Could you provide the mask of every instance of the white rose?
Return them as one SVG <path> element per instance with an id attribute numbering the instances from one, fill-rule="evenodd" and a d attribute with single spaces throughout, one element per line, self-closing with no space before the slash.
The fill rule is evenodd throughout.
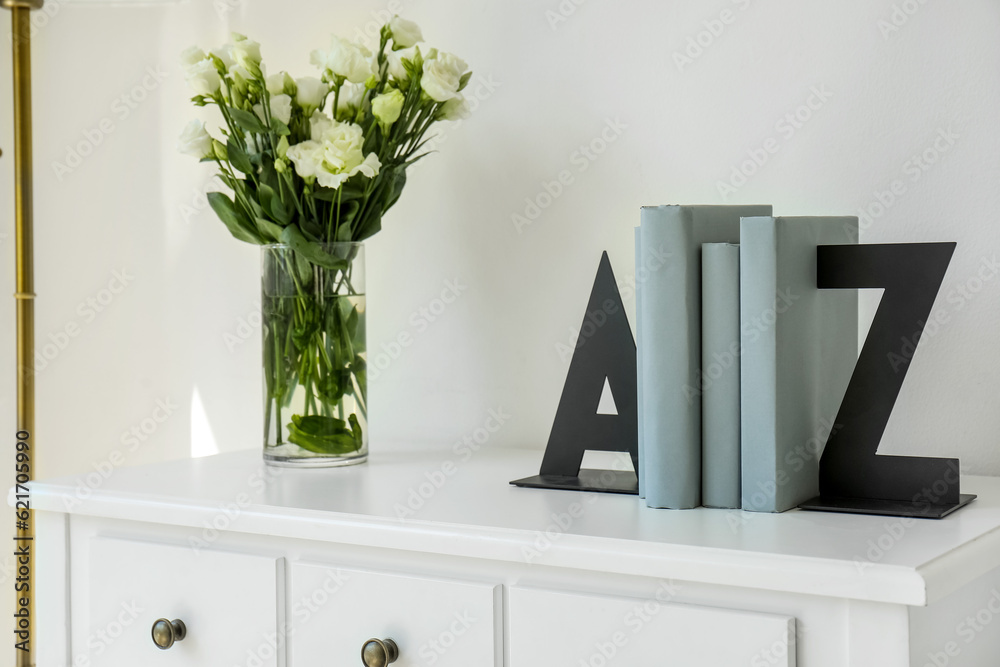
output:
<path id="1" fill-rule="evenodd" d="M 404 81 L 408 79 L 409 75 L 403 66 L 402 61 L 404 58 L 412 62 L 416 53 L 416 48 L 409 48 L 396 51 L 388 51 L 386 55 L 389 75 L 398 81 Z"/>
<path id="2" fill-rule="evenodd" d="M 271 117 L 279 120 L 287 125 L 290 119 L 292 110 L 292 101 L 290 96 L 282 94 L 270 96 L 269 108 Z M 264 117 L 262 104 L 258 103 L 253 106 L 253 110 L 257 117 L 263 121 Z"/>
<path id="3" fill-rule="evenodd" d="M 314 178 L 324 187 L 336 189 L 358 172 L 371 179 L 378 174 L 381 165 L 375 153 L 363 154 L 364 135 L 361 127 L 355 124 L 333 121 L 321 114 L 314 115 L 311 121 L 313 139 L 295 145 L 288 149 L 287 156 L 295 166 L 297 174 L 308 180 Z"/>
<path id="4" fill-rule="evenodd" d="M 317 110 L 313 112 L 310 118 L 310 138 L 315 141 L 320 141 L 326 129 L 332 126 L 333 120 L 323 112 Z"/>
<path id="5" fill-rule="evenodd" d="M 289 123 L 292 111 L 292 100 L 289 95 L 282 94 L 270 96 L 270 113 L 273 118 L 276 118 L 286 125 Z"/>
<path id="6" fill-rule="evenodd" d="M 212 50 L 210 53 L 220 59 L 227 69 L 231 67 L 235 64 L 232 53 L 232 45 L 227 44 Z"/>
<path id="7" fill-rule="evenodd" d="M 249 70 L 240 64 L 235 64 L 229 71 L 235 80 L 238 77 L 244 81 L 247 81 L 253 78 L 253 76 Z"/>
<path id="8" fill-rule="evenodd" d="M 463 119 L 468 117 L 470 113 L 470 108 L 468 102 L 463 95 L 460 94 L 444 103 L 441 108 L 441 119 L 450 121 Z"/>
<path id="9" fill-rule="evenodd" d="M 183 67 L 187 69 L 193 66 L 199 62 L 204 60 L 209 57 L 203 50 L 196 46 L 192 46 L 182 52 L 180 57 L 180 61 Z"/>
<path id="10" fill-rule="evenodd" d="M 249 39 L 245 39 L 235 43 L 232 48 L 232 54 L 235 60 L 241 65 L 247 69 L 252 71 L 255 66 L 259 66 L 262 59 L 260 49 L 261 45 L 257 42 Z"/>
<path id="11" fill-rule="evenodd" d="M 185 127 L 177 142 L 177 147 L 180 152 L 200 159 L 211 155 L 213 151 L 212 139 L 205 129 L 204 123 L 196 119 L 189 122 Z"/>
<path id="12" fill-rule="evenodd" d="M 367 88 L 362 84 L 345 83 L 341 86 L 337 100 L 337 106 L 336 113 L 337 117 L 353 118 L 362 103 Z"/>
<path id="13" fill-rule="evenodd" d="M 402 18 L 397 15 L 390 20 L 389 26 L 395 46 L 402 48 L 406 48 L 411 47 L 417 43 L 423 41 L 422 31 L 417 24 L 411 21 Z"/>
<path id="14" fill-rule="evenodd" d="M 434 57 L 424 61 L 421 82 L 421 87 L 432 99 L 438 102 L 444 102 L 457 96 L 461 77 L 467 68 L 467 64 L 459 58 L 449 53 L 439 52 Z"/>
<path id="15" fill-rule="evenodd" d="M 247 94 L 249 89 L 248 84 L 254 77 L 248 70 L 241 65 L 237 64 L 230 69 L 229 73 L 233 81 L 235 88 L 245 95 Z"/>
<path id="16" fill-rule="evenodd" d="M 391 89 L 391 90 L 376 97 L 372 100 L 372 112 L 376 119 L 380 122 L 387 125 L 395 122 L 399 118 L 405 99 L 402 93 L 397 89 Z"/>
<path id="17" fill-rule="evenodd" d="M 286 83 L 288 76 L 287 72 L 282 71 L 276 74 L 266 77 L 265 86 L 271 96 L 284 94 L 286 91 Z"/>
<path id="18" fill-rule="evenodd" d="M 287 149 L 286 156 L 294 165 L 299 176 L 309 181 L 314 180 L 322 169 L 323 149 L 319 142 L 308 140 L 292 146 Z"/>
<path id="19" fill-rule="evenodd" d="M 186 79 L 191 88 L 199 95 L 208 96 L 213 96 L 219 91 L 221 83 L 220 77 L 214 63 L 210 60 L 202 60 L 189 67 L 186 73 Z"/>
<path id="20" fill-rule="evenodd" d="M 372 60 L 371 52 L 363 46 L 334 35 L 331 40 L 331 48 L 329 52 L 315 51 L 311 54 L 311 62 L 316 65 L 346 79 L 353 83 L 362 83 L 376 73 Z"/>
<path id="21" fill-rule="evenodd" d="M 314 77 L 303 77 L 296 80 L 296 85 L 297 89 L 296 100 L 299 105 L 304 108 L 319 108 L 323 102 L 324 98 L 328 91 L 327 85 Z"/>

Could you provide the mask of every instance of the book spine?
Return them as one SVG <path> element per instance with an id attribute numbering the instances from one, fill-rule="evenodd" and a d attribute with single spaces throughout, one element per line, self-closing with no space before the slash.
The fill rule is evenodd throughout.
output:
<path id="1" fill-rule="evenodd" d="M 817 247 L 853 243 L 857 233 L 857 218 L 844 217 L 744 218 L 741 227 L 741 340 L 743 348 L 741 382 L 742 459 L 743 510 L 778 512 L 788 510 L 818 494 L 818 462 L 857 359 L 857 292 L 853 290 L 821 290 L 817 288 Z"/>
<path id="2" fill-rule="evenodd" d="M 771 217 L 753 217 L 741 219 L 739 252 L 740 280 L 740 316 L 741 366 L 740 404 L 741 424 L 741 481 L 742 509 L 769 513 L 775 511 L 776 477 L 776 386 L 777 376 L 776 329 L 773 317 L 777 284 L 777 256 L 775 219 Z"/>
<path id="3" fill-rule="evenodd" d="M 740 292 L 739 245 L 723 243 L 707 243 L 702 245 L 702 350 L 700 384 L 702 403 L 702 502 L 706 507 L 739 508 L 741 503 L 740 416 Z"/>
<path id="4" fill-rule="evenodd" d="M 644 488 L 647 506 L 676 509 L 697 507 L 700 503 L 701 483 L 700 399 L 692 386 L 700 361 L 700 306 L 698 253 L 692 239 L 692 211 L 685 207 L 645 207 L 641 213 L 641 267 L 659 263 L 657 270 L 648 270 L 642 292 L 642 349 L 644 466 L 645 470 Z"/>
<path id="5" fill-rule="evenodd" d="M 641 271 L 642 261 L 641 228 L 637 226 L 634 231 L 635 257 L 635 275 L 636 331 L 637 395 L 638 468 L 636 472 L 638 483 L 638 493 L 640 498 L 646 498 L 645 490 L 644 473 L 645 467 L 643 418 L 643 365 L 641 336 L 642 332 L 642 291 L 643 275 Z"/>

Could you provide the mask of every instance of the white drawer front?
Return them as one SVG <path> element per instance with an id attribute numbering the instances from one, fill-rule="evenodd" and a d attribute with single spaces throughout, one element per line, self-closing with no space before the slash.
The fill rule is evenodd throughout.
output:
<path id="1" fill-rule="evenodd" d="M 501 664 L 498 608 L 502 601 L 499 586 L 347 569 L 325 564 L 295 563 L 291 567 L 288 603 L 289 643 L 292 665 L 361 665 L 361 647 L 368 638 L 394 639 L 401 654 L 392 667 L 487 667 Z"/>
<path id="2" fill-rule="evenodd" d="M 97 537 L 91 543 L 85 637 L 75 627 L 74 656 L 87 655 L 91 664 L 103 667 L 151 667 L 155 665 L 185 667 L 235 667 L 243 665 L 278 667 L 277 651 L 285 649 L 278 640 L 279 575 L 284 559 L 163 545 Z M 165 651 L 157 647 L 151 639 L 151 628 L 158 618 L 181 619 L 187 627 L 187 636 Z"/>
<path id="3" fill-rule="evenodd" d="M 687 605 L 661 603 L 655 600 L 586 595 L 513 587 L 509 593 L 510 667 L 536 667 L 542 665 L 559 665 L 578 667 L 642 666 L 667 665 L 674 667 L 794 667 L 794 618 Z"/>

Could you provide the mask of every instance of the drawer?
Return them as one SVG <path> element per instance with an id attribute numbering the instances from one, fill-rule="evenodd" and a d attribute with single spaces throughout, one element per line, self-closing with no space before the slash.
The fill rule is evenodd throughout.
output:
<path id="1" fill-rule="evenodd" d="M 615 665 L 669 665 L 679 667 L 731 667 L 739 665 L 777 667 L 794 667 L 795 618 L 681 604 L 661 603 L 656 598 L 646 599 L 574 594 L 512 586 L 508 602 L 509 621 L 510 667 L 534 667 L 540 665 L 563 665 L 577 667 L 611 667 Z"/>
<path id="2" fill-rule="evenodd" d="M 392 639 L 399 647 L 399 657 L 392 667 L 485 667 L 502 664 L 502 637 L 499 623 L 502 600 L 500 586 L 341 568 L 325 564 L 298 562 L 291 564 L 288 603 L 290 665 L 361 665 L 361 647 L 369 638 Z"/>
<path id="3" fill-rule="evenodd" d="M 90 664 L 105 667 L 182 667 L 214 667 L 251 664 L 260 667 L 277 667 L 278 634 L 279 578 L 283 581 L 283 559 L 108 538 L 93 538 L 89 551 L 89 571 L 85 601 L 85 616 L 75 615 L 86 627 L 74 627 L 74 656 L 88 656 Z M 187 630 L 186 637 L 165 651 L 152 642 L 151 630 L 156 619 L 182 620 Z"/>

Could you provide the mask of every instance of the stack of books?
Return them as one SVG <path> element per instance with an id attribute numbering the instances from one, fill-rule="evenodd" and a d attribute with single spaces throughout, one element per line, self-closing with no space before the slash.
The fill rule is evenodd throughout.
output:
<path id="1" fill-rule="evenodd" d="M 818 290 L 816 284 L 817 246 L 857 243 L 859 221 L 854 217 L 773 217 L 770 205 L 643 207 L 635 238 L 637 298 L 637 370 L 640 495 L 650 507 L 680 509 L 707 506 L 770 512 L 785 511 L 818 494 L 818 462 L 857 359 L 858 292 L 851 290 Z"/>

